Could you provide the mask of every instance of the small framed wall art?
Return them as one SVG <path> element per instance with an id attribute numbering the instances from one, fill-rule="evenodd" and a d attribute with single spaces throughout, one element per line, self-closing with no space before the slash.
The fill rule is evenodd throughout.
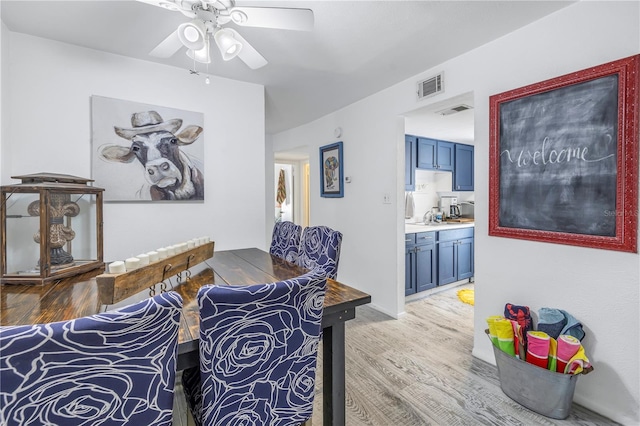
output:
<path id="1" fill-rule="evenodd" d="M 343 142 L 341 141 L 332 144 L 323 146 L 319 148 L 320 166 L 321 197 L 336 198 L 340 198 L 344 196 L 344 183 L 343 160 Z"/>

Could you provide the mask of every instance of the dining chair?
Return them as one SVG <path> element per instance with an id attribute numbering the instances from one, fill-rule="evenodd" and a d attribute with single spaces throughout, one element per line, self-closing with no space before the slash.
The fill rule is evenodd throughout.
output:
<path id="1" fill-rule="evenodd" d="M 42 324 L 0 327 L 0 424 L 5 426 L 50 425 L 172 425 L 178 334 L 182 304 L 182 297 L 174 292 L 167 292 L 118 309 L 72 320 Z"/>
<path id="2" fill-rule="evenodd" d="M 279 282 L 246 286 L 228 286 L 208 285 L 201 288 L 197 295 L 200 313 L 200 367 L 185 371 L 183 375 L 183 388 L 196 424 L 210 426 L 223 426 L 235 424 L 276 425 L 282 426 L 299 425 L 311 419 L 313 407 L 317 356 L 327 279 L 313 271 L 301 276 Z"/>
<path id="3" fill-rule="evenodd" d="M 291 262 L 295 263 L 298 253 L 300 242 L 302 227 L 289 221 L 282 221 L 276 223 L 273 228 L 272 239 L 270 247 L 270 254 L 274 255 Z"/>
<path id="4" fill-rule="evenodd" d="M 325 226 L 315 226 L 305 228 L 302 233 L 300 248 L 298 254 L 297 265 L 312 270 L 319 270 L 326 278 L 336 279 L 337 275 L 342 237 L 341 233 Z"/>

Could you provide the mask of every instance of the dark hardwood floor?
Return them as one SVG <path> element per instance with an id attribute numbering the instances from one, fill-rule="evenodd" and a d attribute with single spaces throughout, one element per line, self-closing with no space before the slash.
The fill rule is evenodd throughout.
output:
<path id="1" fill-rule="evenodd" d="M 500 388 L 496 367 L 473 357 L 471 353 L 473 342 L 473 307 L 459 301 L 456 296 L 457 289 L 472 287 L 472 283 L 460 287 L 455 287 L 406 304 L 406 314 L 399 320 L 392 319 L 368 306 L 358 307 L 356 319 L 347 322 L 346 343 L 346 386 L 347 426 L 478 425 L 524 425 L 586 425 L 601 426 L 618 424 L 573 403 L 571 415 L 565 420 L 556 420 L 539 415 L 519 405 L 504 394 Z M 177 426 L 194 424 L 187 412 L 180 386 L 176 386 L 175 422 Z M 317 375 L 313 425 L 322 425 L 322 375 Z"/>

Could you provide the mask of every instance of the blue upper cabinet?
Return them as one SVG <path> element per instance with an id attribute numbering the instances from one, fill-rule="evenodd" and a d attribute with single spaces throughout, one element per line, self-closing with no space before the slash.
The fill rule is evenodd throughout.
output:
<path id="1" fill-rule="evenodd" d="M 417 168 L 422 169 L 445 171 L 453 171 L 454 163 L 454 143 L 432 139 L 417 137 Z"/>
<path id="2" fill-rule="evenodd" d="M 437 169 L 444 171 L 453 171 L 454 167 L 454 143 L 450 142 L 442 141 L 438 141 L 437 146 Z"/>
<path id="3" fill-rule="evenodd" d="M 415 191 L 415 180 L 416 158 L 416 147 L 417 137 L 409 135 L 405 135 L 405 191 Z"/>
<path id="4" fill-rule="evenodd" d="M 470 145 L 459 144 L 455 144 L 455 164 L 453 176 L 453 191 L 474 191 L 474 147 Z"/>
<path id="5" fill-rule="evenodd" d="M 417 140 L 417 167 L 421 169 L 436 169 L 437 151 L 437 140 L 418 137 Z"/>

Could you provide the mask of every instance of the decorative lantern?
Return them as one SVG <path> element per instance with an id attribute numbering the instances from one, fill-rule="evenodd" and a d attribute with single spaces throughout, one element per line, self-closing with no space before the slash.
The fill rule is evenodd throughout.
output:
<path id="1" fill-rule="evenodd" d="M 43 284 L 51 281 L 95 270 L 96 275 L 104 271 L 103 252 L 103 189 L 87 185 L 94 180 L 61 174 L 40 173 L 31 175 L 11 177 L 15 179 L 21 179 L 23 183 L 1 187 L 1 201 L 0 217 L 2 224 L 2 248 L 1 283 L 14 283 Z"/>

